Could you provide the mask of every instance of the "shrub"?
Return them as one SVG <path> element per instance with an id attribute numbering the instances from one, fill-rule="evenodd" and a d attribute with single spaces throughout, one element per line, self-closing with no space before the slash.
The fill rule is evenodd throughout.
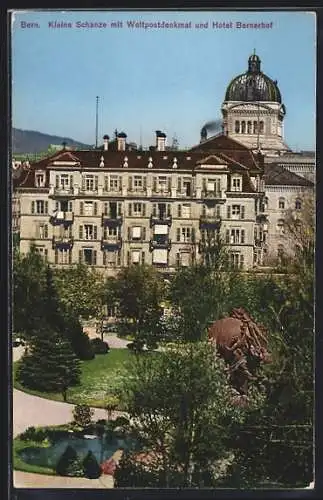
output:
<path id="1" fill-rule="evenodd" d="M 101 468 L 93 453 L 90 450 L 83 461 L 83 469 L 85 477 L 86 477 L 90 479 L 96 479 L 100 477 L 102 473 Z"/>
<path id="2" fill-rule="evenodd" d="M 103 341 L 98 337 L 91 339 L 90 343 L 93 350 L 95 354 L 105 354 L 109 352 L 109 346 L 107 342 Z"/>
<path id="3" fill-rule="evenodd" d="M 77 357 L 81 360 L 90 360 L 95 358 L 95 354 L 88 335 L 84 332 L 81 324 L 77 318 L 69 317 L 66 327 L 66 334 L 70 341 L 73 349 Z"/>
<path id="4" fill-rule="evenodd" d="M 83 471 L 83 467 L 81 462 L 77 455 L 76 451 L 69 445 L 61 456 L 56 465 L 56 473 L 61 476 L 68 476 L 81 477 L 84 475 Z"/>
<path id="5" fill-rule="evenodd" d="M 92 417 L 94 413 L 94 409 L 93 411 L 88 405 L 84 404 L 79 404 L 81 405 L 76 405 L 73 411 L 74 424 L 82 428 L 85 428 L 90 426 L 92 422 Z"/>

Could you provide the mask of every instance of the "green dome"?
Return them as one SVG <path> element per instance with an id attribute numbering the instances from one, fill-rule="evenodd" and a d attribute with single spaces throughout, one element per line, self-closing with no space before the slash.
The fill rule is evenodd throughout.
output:
<path id="1" fill-rule="evenodd" d="M 225 96 L 225 101 L 245 101 L 249 102 L 256 101 L 268 101 L 281 103 L 281 94 L 277 85 L 277 81 L 274 81 L 263 73 L 260 71 L 261 61 L 260 59 L 255 53 L 248 58 L 248 70 L 244 73 L 234 78 L 230 83 L 227 88 Z"/>

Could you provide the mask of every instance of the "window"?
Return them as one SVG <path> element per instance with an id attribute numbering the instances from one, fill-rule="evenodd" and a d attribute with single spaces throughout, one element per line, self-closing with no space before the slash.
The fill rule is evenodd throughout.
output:
<path id="1" fill-rule="evenodd" d="M 141 190 L 143 187 L 143 177 L 141 176 L 134 176 L 134 190 Z"/>
<path id="2" fill-rule="evenodd" d="M 246 132 L 246 125 L 245 121 L 242 121 L 241 124 L 241 133 L 245 134 L 244 133 Z"/>
<path id="3" fill-rule="evenodd" d="M 284 226 L 285 224 L 283 219 L 279 219 L 277 222 L 277 232 L 281 235 L 285 234 L 284 233 L 284 228 L 285 230 Z"/>
<path id="4" fill-rule="evenodd" d="M 70 249 L 55 249 L 55 264 L 71 264 L 72 258 L 72 254 Z"/>
<path id="5" fill-rule="evenodd" d="M 250 134 L 252 133 L 252 123 L 253 122 L 249 121 L 247 123 L 247 133 Z"/>
<path id="6" fill-rule="evenodd" d="M 228 228 L 226 231 L 226 243 L 229 244 L 244 244 L 245 242 L 245 230 L 243 229 L 238 229 L 234 228 L 230 230 Z"/>
<path id="7" fill-rule="evenodd" d="M 231 218 L 233 219 L 237 219 L 244 218 L 244 206 L 238 205 L 232 205 L 231 210 Z"/>
<path id="8" fill-rule="evenodd" d="M 139 264 L 140 262 L 140 251 L 135 250 L 137 251 L 132 251 L 131 254 L 131 262 L 134 264 Z"/>
<path id="9" fill-rule="evenodd" d="M 168 262 L 168 253 L 166 249 L 154 249 L 153 251 L 152 262 L 155 264 L 167 264 Z"/>
<path id="10" fill-rule="evenodd" d="M 86 202 L 84 202 L 84 215 L 87 216 L 92 216 L 97 214 L 97 204 L 96 202 L 88 201 Z"/>
<path id="11" fill-rule="evenodd" d="M 191 196 L 192 194 L 192 183 L 191 179 L 187 178 L 184 178 L 183 182 L 183 186 L 185 191 L 186 196 Z"/>
<path id="12" fill-rule="evenodd" d="M 48 201 L 38 200 L 36 202 L 32 201 L 32 213 L 35 213 L 36 210 L 36 214 L 47 214 L 48 212 Z"/>
<path id="13" fill-rule="evenodd" d="M 44 187 L 45 185 L 45 177 L 43 173 L 36 173 L 35 176 L 35 186 L 38 187 Z"/>
<path id="14" fill-rule="evenodd" d="M 240 131 L 240 124 L 238 120 L 236 120 L 235 123 L 235 133 L 239 133 Z"/>
<path id="15" fill-rule="evenodd" d="M 79 239 L 92 240 L 96 240 L 97 238 L 97 226 L 95 226 L 91 224 L 85 224 L 84 226 L 80 226 L 79 231 Z"/>
<path id="16" fill-rule="evenodd" d="M 254 121 L 253 124 L 253 133 L 256 134 L 258 133 L 258 125 L 257 121 Z"/>
<path id="17" fill-rule="evenodd" d="M 141 239 L 142 228 L 137 226 L 133 227 L 132 228 L 132 239 Z"/>
<path id="18" fill-rule="evenodd" d="M 82 189 L 86 191 L 97 191 L 98 187 L 98 176 L 88 174 L 84 176 L 82 180 Z"/>
<path id="19" fill-rule="evenodd" d="M 234 192 L 241 191 L 242 189 L 242 181 L 241 177 L 232 177 L 231 184 L 231 190 Z"/>
<path id="20" fill-rule="evenodd" d="M 60 187 L 62 190 L 66 190 L 69 189 L 70 185 L 70 181 L 69 176 L 68 174 L 61 174 L 60 177 Z"/>
<path id="21" fill-rule="evenodd" d="M 133 213 L 131 209 L 132 205 L 131 203 L 129 206 L 129 215 L 131 215 L 131 211 L 133 216 L 142 217 L 146 216 L 145 215 L 145 205 L 142 203 L 135 202 L 134 204 L 133 202 Z"/>
<path id="22" fill-rule="evenodd" d="M 109 185 L 110 190 L 113 191 L 118 191 L 119 189 L 119 180 L 118 176 L 110 176 Z"/>
<path id="23" fill-rule="evenodd" d="M 48 251 L 45 247 L 37 246 L 36 245 L 35 249 L 46 261 L 48 256 Z"/>
<path id="24" fill-rule="evenodd" d="M 80 263 L 83 263 L 87 265 L 96 265 L 97 259 L 97 251 L 93 249 L 89 248 L 85 248 L 79 251 L 79 259 Z"/>
<path id="25" fill-rule="evenodd" d="M 165 176 L 159 176 L 158 179 L 158 190 L 161 191 L 167 191 L 167 177 Z"/>
<path id="26" fill-rule="evenodd" d="M 118 259 L 118 252 L 116 251 L 104 251 L 103 254 L 103 265 L 107 266 L 108 267 L 114 267 L 117 265 Z"/>
<path id="27" fill-rule="evenodd" d="M 283 210 L 284 208 L 285 210 L 285 199 L 282 197 L 280 197 L 278 203 L 278 208 Z"/>
<path id="28" fill-rule="evenodd" d="M 230 254 L 230 264 L 231 268 L 239 269 L 243 269 L 244 265 L 244 257 L 242 254 L 233 252 L 231 253 Z"/>
<path id="29" fill-rule="evenodd" d="M 194 237 L 194 233 L 193 228 L 189 227 L 180 227 L 182 228 L 177 228 L 177 241 L 180 242 L 189 242 L 193 241 Z"/>
<path id="30" fill-rule="evenodd" d="M 295 209 L 297 210 L 301 210 L 302 205 L 301 200 L 297 199 L 295 202 Z"/>
<path id="31" fill-rule="evenodd" d="M 37 235 L 39 239 L 47 239 L 48 237 L 48 225 L 44 223 L 40 223 L 38 227 Z"/>
<path id="32" fill-rule="evenodd" d="M 186 267 L 190 266 L 191 262 L 191 254 L 188 252 L 183 252 L 181 253 L 180 254 L 180 264 L 182 267 Z"/>
<path id="33" fill-rule="evenodd" d="M 182 207 L 182 218 L 190 218 L 191 216 L 191 205 L 189 204 L 183 204 Z"/>
<path id="34" fill-rule="evenodd" d="M 259 133 L 262 134 L 264 133 L 264 122 L 262 121 L 260 121 L 259 126 Z"/>

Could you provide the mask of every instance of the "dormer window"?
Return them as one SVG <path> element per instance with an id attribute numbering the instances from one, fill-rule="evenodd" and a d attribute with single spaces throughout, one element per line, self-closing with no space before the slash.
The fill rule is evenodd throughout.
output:
<path id="1" fill-rule="evenodd" d="M 44 187 L 45 185 L 45 176 L 43 172 L 39 173 L 36 172 L 35 177 L 35 186 L 38 187 Z"/>
<path id="2" fill-rule="evenodd" d="M 242 190 L 242 180 L 241 176 L 235 176 L 231 178 L 231 191 L 234 192 L 241 192 Z"/>

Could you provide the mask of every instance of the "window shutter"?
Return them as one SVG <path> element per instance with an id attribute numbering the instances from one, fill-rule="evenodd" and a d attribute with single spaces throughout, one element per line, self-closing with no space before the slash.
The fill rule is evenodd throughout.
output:
<path id="1" fill-rule="evenodd" d="M 97 202 L 94 202 L 94 216 L 98 215 L 97 214 L 97 210 L 98 206 L 97 208 Z"/>
<path id="2" fill-rule="evenodd" d="M 48 214 L 48 201 L 45 201 L 44 206 L 45 204 L 45 212 L 43 213 Z"/>
<path id="3" fill-rule="evenodd" d="M 146 240 L 146 229 L 144 226 L 142 229 L 142 239 L 145 240 Z"/>
<path id="4" fill-rule="evenodd" d="M 106 192 L 109 191 L 109 178 L 108 176 L 104 176 L 104 189 Z"/>
<path id="5" fill-rule="evenodd" d="M 58 249 L 55 249 L 55 264 L 58 264 Z"/>
<path id="6" fill-rule="evenodd" d="M 128 188 L 131 192 L 132 188 L 132 178 L 133 177 L 129 176 L 128 181 Z"/>
<path id="7" fill-rule="evenodd" d="M 132 214 L 132 205 L 133 204 L 129 203 L 128 208 L 128 215 L 131 216 Z"/>
<path id="8" fill-rule="evenodd" d="M 241 206 L 241 219 L 244 219 L 245 217 L 245 206 Z"/>
<path id="9" fill-rule="evenodd" d="M 94 181 L 95 189 L 97 192 L 98 188 L 98 176 L 95 176 Z"/>
<path id="10" fill-rule="evenodd" d="M 182 211 L 182 207 L 179 203 L 178 208 L 178 218 L 181 218 Z"/>
<path id="11" fill-rule="evenodd" d="M 56 189 L 57 188 L 59 188 L 59 175 L 56 175 L 55 182 Z"/>
<path id="12" fill-rule="evenodd" d="M 72 201 L 69 201 L 68 204 L 68 209 L 71 213 L 73 210 L 73 205 Z"/>
<path id="13" fill-rule="evenodd" d="M 130 264 L 130 251 L 128 251 L 127 254 L 127 263 L 129 267 Z"/>
<path id="14" fill-rule="evenodd" d="M 82 240 L 83 238 L 83 227 L 81 224 L 79 227 L 79 239 Z"/>
<path id="15" fill-rule="evenodd" d="M 122 191 L 122 178 L 123 177 L 119 176 L 119 191 Z"/>
<path id="16" fill-rule="evenodd" d="M 155 218 L 157 214 L 157 205 L 155 204 L 153 204 L 152 213 L 152 214 Z"/>
<path id="17" fill-rule="evenodd" d="M 231 207 L 229 206 L 227 206 L 227 218 L 230 219 L 231 217 Z"/>
<path id="18" fill-rule="evenodd" d="M 93 265 L 96 265 L 97 263 L 97 252 L 95 249 L 93 252 Z"/>
<path id="19" fill-rule="evenodd" d="M 181 191 L 181 178 L 178 178 L 177 181 L 177 190 L 180 191 Z"/>
<path id="20" fill-rule="evenodd" d="M 103 256 L 102 254 L 103 260 L 103 265 L 106 265 L 106 251 L 103 251 Z"/>
<path id="21" fill-rule="evenodd" d="M 33 200 L 31 203 L 31 213 L 34 214 L 35 212 L 35 203 Z"/>
<path id="22" fill-rule="evenodd" d="M 195 228 L 192 228 L 191 233 L 191 240 L 193 244 L 195 241 Z"/>
<path id="23" fill-rule="evenodd" d="M 147 186 L 147 180 L 145 176 L 143 178 L 143 189 L 146 190 Z"/>
<path id="24" fill-rule="evenodd" d="M 82 250 L 79 250 L 79 263 L 82 263 Z"/>
<path id="25" fill-rule="evenodd" d="M 131 240 L 131 227 L 128 227 L 128 240 Z"/>
<path id="26" fill-rule="evenodd" d="M 245 242 L 245 231 L 243 228 L 241 231 L 241 243 L 244 244 Z"/>
<path id="27" fill-rule="evenodd" d="M 73 175 L 70 175 L 70 188 L 73 188 Z"/>
<path id="28" fill-rule="evenodd" d="M 97 226 L 94 226 L 93 229 L 94 240 L 97 240 Z"/>
<path id="29" fill-rule="evenodd" d="M 55 204 L 55 211 L 58 211 L 59 209 L 59 202 L 56 201 Z"/>
<path id="30" fill-rule="evenodd" d="M 157 188 L 157 179 L 155 176 L 153 179 L 153 191 L 156 192 Z"/>
<path id="31" fill-rule="evenodd" d="M 68 252 L 68 258 L 69 264 L 72 264 L 72 252 L 70 249 Z"/>
<path id="32" fill-rule="evenodd" d="M 80 215 L 82 216 L 84 213 L 84 202 L 80 202 Z"/>
<path id="33" fill-rule="evenodd" d="M 171 191 L 172 182 L 171 181 L 171 177 L 168 177 L 168 191 Z"/>
<path id="34" fill-rule="evenodd" d="M 145 264 L 145 252 L 143 251 L 141 255 L 142 259 L 142 264 Z"/>
<path id="35" fill-rule="evenodd" d="M 106 201 L 104 204 L 104 215 L 107 216 L 108 214 L 108 204 Z"/>
<path id="36" fill-rule="evenodd" d="M 46 248 L 44 251 L 45 260 L 49 259 L 48 258 L 48 251 Z"/>
<path id="37" fill-rule="evenodd" d="M 121 216 L 122 214 L 122 203 L 119 202 L 117 205 L 117 212 L 118 216 Z"/>
<path id="38" fill-rule="evenodd" d="M 207 191 L 207 183 L 205 177 L 203 180 L 203 190 L 204 192 Z"/>
<path id="39" fill-rule="evenodd" d="M 229 244 L 230 242 L 230 232 L 227 228 L 226 233 L 226 243 Z"/>
<path id="40" fill-rule="evenodd" d="M 221 209 L 220 205 L 217 205 L 216 208 L 216 215 L 219 219 L 221 215 Z"/>
<path id="41" fill-rule="evenodd" d="M 44 226 L 44 238 L 48 238 L 48 226 L 46 223 Z"/>
<path id="42" fill-rule="evenodd" d="M 170 217 L 171 215 L 171 204 L 167 204 L 167 216 Z"/>
<path id="43" fill-rule="evenodd" d="M 142 205 L 142 216 L 145 217 L 146 215 L 146 205 L 144 202 Z"/>
<path id="44" fill-rule="evenodd" d="M 86 177 L 82 176 L 82 190 L 85 190 L 85 178 Z"/>
<path id="45" fill-rule="evenodd" d="M 176 238 L 179 243 L 180 240 L 180 228 L 177 228 L 176 233 Z"/>

